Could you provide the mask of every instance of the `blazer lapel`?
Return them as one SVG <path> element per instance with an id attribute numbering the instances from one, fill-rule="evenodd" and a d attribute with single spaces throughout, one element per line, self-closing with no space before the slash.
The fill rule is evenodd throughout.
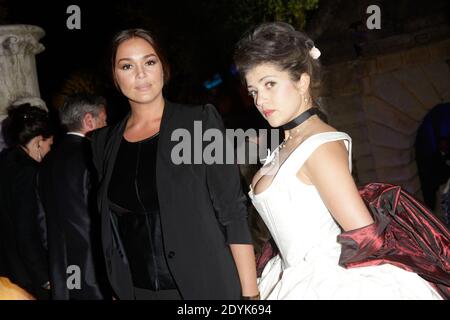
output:
<path id="1" fill-rule="evenodd" d="M 160 131 L 157 149 L 156 166 L 156 181 L 158 193 L 158 198 L 160 209 L 161 215 L 161 219 L 164 219 L 164 204 L 167 199 L 167 191 L 168 193 L 167 186 L 168 184 L 166 180 L 167 160 L 168 156 L 170 160 L 171 149 L 170 151 L 170 140 L 173 126 L 171 125 L 170 120 L 174 112 L 174 104 L 166 100 L 165 101 L 165 105 L 161 121 L 160 127 Z"/>
<path id="2" fill-rule="evenodd" d="M 103 184 L 108 186 L 111 178 L 112 173 L 117 156 L 120 145 L 123 138 L 123 134 L 126 126 L 127 121 L 130 115 L 130 112 L 119 124 L 117 129 L 111 137 L 107 143 L 105 148 L 106 150 L 105 155 L 105 159 L 108 159 L 108 162 L 104 164 L 106 166 L 104 167 L 105 173 L 104 178 L 106 182 Z"/>
<path id="3" fill-rule="evenodd" d="M 161 139 L 161 137 L 166 138 L 166 136 L 171 134 L 170 129 L 169 120 L 172 116 L 174 111 L 174 107 L 173 103 L 172 103 L 167 100 L 165 100 L 165 104 L 162 116 L 160 128 L 160 142 L 161 140 L 166 141 L 163 139 Z M 162 148 L 158 147 L 158 153 L 160 153 L 160 149 Z"/>
<path id="4" fill-rule="evenodd" d="M 112 236 L 111 229 L 111 222 L 109 212 L 108 189 L 112 173 L 122 138 L 126 123 L 129 117 L 129 113 L 117 126 L 106 143 L 105 150 L 102 176 L 103 176 L 99 191 L 100 199 L 99 207 L 102 215 L 107 215 L 102 220 L 102 235 L 105 253 L 107 253 L 107 257 L 111 257 L 112 251 L 110 237 Z"/>

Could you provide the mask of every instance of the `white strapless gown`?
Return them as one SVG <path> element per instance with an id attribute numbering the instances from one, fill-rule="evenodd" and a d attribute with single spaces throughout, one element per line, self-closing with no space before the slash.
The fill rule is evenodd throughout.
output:
<path id="1" fill-rule="evenodd" d="M 351 139 L 347 134 L 340 132 L 326 132 L 312 136 L 299 145 L 282 165 L 269 187 L 261 193 L 254 194 L 252 188 L 249 193 L 252 201 L 268 228 L 281 253 L 267 263 L 258 284 L 262 299 L 441 299 L 440 295 L 424 280 L 416 274 L 388 264 L 350 269 L 346 269 L 338 265 L 341 248 L 337 240 L 341 230 L 322 201 L 318 192 L 314 186 L 304 184 L 296 177 L 296 173 L 316 148 L 327 142 L 340 140 L 344 140 L 350 155 L 351 155 Z M 349 155 L 349 163 L 351 171 L 351 157 Z M 270 162 L 269 156 L 266 163 Z"/>

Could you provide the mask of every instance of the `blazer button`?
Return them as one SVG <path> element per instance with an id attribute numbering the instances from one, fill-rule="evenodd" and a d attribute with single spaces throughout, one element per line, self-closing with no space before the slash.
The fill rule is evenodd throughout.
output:
<path id="1" fill-rule="evenodd" d="M 172 259 L 175 255 L 175 252 L 171 251 L 168 253 L 168 258 Z"/>

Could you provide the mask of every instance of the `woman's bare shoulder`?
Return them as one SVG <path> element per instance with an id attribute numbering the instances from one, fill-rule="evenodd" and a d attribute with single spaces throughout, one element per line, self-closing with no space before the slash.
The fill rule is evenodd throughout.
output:
<path id="1" fill-rule="evenodd" d="M 317 121 L 313 126 L 311 126 L 309 130 L 306 134 L 303 139 L 303 141 L 315 135 L 328 132 L 338 132 L 338 130 L 326 123 L 321 121 Z"/>

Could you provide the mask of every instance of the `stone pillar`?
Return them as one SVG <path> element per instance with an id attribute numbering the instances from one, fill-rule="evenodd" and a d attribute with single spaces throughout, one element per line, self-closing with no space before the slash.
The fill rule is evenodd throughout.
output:
<path id="1" fill-rule="evenodd" d="M 6 108 L 16 101 L 29 102 L 47 109 L 44 102 L 40 98 L 40 94 L 37 75 L 35 59 L 35 55 L 43 51 L 45 48 L 39 41 L 45 34 L 44 30 L 40 27 L 29 25 L 4 25 L 0 27 L 0 123 L 6 116 Z M 3 145 L 2 139 L 0 134 L 0 150 Z"/>

